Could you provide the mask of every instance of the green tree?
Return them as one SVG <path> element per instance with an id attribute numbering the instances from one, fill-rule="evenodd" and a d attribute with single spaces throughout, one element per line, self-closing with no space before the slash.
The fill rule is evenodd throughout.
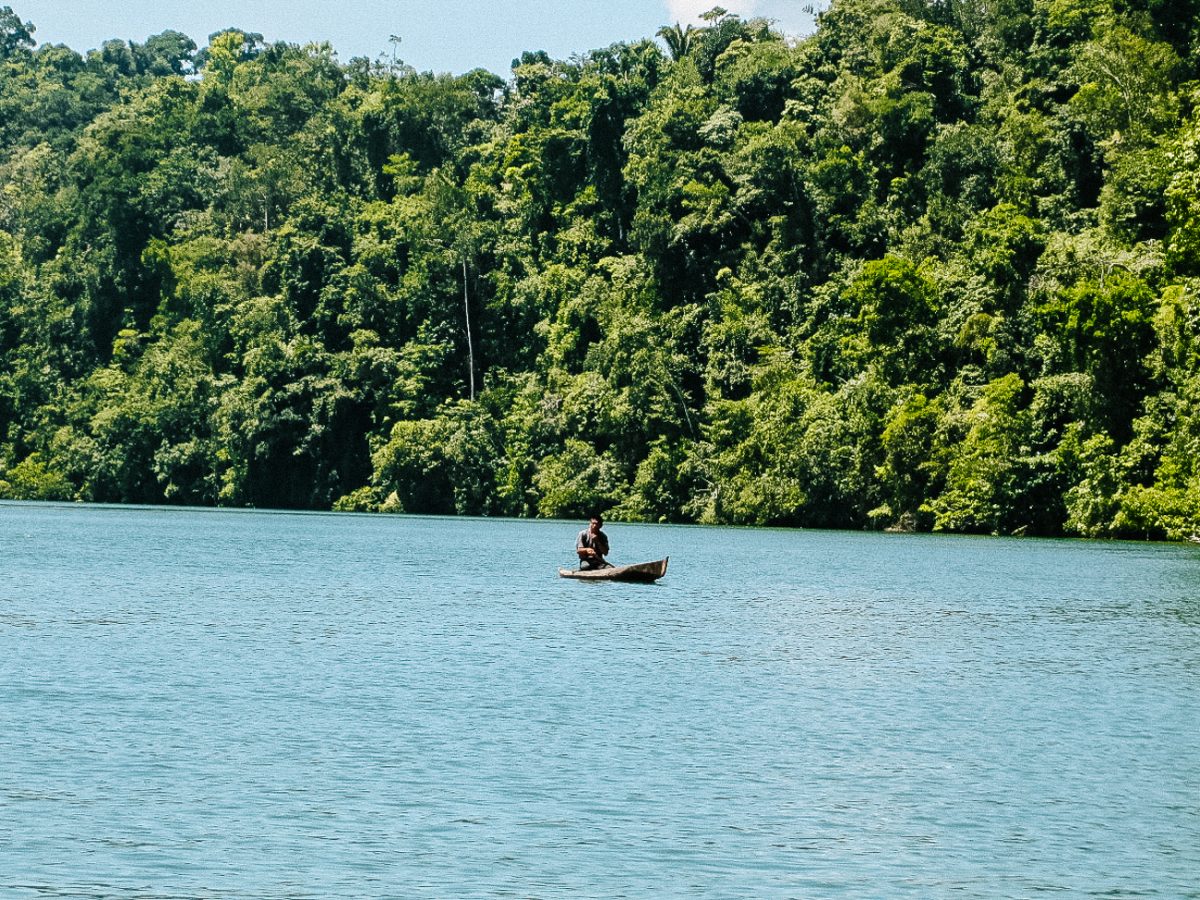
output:
<path id="1" fill-rule="evenodd" d="M 1014 373 L 985 384 L 969 408 L 948 409 L 935 440 L 935 460 L 944 473 L 944 489 L 925 506 L 934 517 L 933 530 L 1002 534 L 1046 531 L 1044 511 L 1031 502 L 1031 487 L 1037 482 L 1038 468 L 1052 464 L 1034 454 L 1026 396 L 1027 385 Z"/>
<path id="2" fill-rule="evenodd" d="M 36 30 L 30 21 L 22 22 L 10 6 L 0 7 L 0 62 L 6 61 L 10 58 L 29 51 L 36 45 L 32 35 Z"/>
<path id="3" fill-rule="evenodd" d="M 664 26 L 657 31 L 657 36 L 662 39 L 674 61 L 678 61 L 689 54 L 692 50 L 698 33 L 696 29 L 690 24 L 684 27 L 677 23 L 672 26 Z"/>

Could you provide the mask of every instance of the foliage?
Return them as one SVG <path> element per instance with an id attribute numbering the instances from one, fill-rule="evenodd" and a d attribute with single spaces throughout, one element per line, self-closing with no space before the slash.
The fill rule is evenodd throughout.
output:
<path id="1" fill-rule="evenodd" d="M 35 26 L 0 7 L 0 497 L 485 515 L 580 516 L 598 510 L 620 519 L 1185 539 L 1200 530 L 1200 42 L 1194 2 L 834 0 L 802 41 L 715 7 L 701 22 L 564 61 L 525 52 L 506 79 L 480 70 L 456 76 L 361 60 L 342 65 L 331 46 L 274 44 L 235 28 L 211 36 L 205 48 L 174 31 L 136 43 L 113 40 L 86 54 L 34 43 Z"/>

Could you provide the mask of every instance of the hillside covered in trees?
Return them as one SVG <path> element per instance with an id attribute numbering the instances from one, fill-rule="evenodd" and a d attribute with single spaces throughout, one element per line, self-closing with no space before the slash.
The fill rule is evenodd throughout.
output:
<path id="1" fill-rule="evenodd" d="M 223 31 L 202 47 L 175 31 L 81 55 L 63 46 L 35 46 L 33 25 L 0 8 L 0 497 L 555 517 L 598 509 L 627 520 L 1181 538 L 1200 529 L 1200 0 L 833 0 L 813 36 L 798 42 L 716 9 L 701 28 L 664 28 L 658 41 L 614 45 L 565 62 L 526 52 L 505 81 L 483 70 L 451 77 L 358 58 L 342 64 L 330 46 L 266 45 L 258 35 Z"/>

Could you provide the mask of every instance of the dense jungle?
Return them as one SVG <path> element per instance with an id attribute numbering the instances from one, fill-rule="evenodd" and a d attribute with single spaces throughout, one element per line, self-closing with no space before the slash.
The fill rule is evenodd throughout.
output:
<path id="1" fill-rule="evenodd" d="M 611 46 L 563 61 L 528 50 L 504 78 L 481 69 L 457 76 L 416 71 L 399 60 L 339 59 L 333 46 L 277 44 L 235 29 L 211 35 L 205 47 L 175 31 L 82 53 L 35 41 L 36 25 L 0 7 L 0 498 L 556 517 L 600 511 L 617 520 L 1182 539 L 1200 531 L 1200 0 L 834 0 L 800 40 L 715 7 L 699 27 L 665 26 L 653 40 Z"/>

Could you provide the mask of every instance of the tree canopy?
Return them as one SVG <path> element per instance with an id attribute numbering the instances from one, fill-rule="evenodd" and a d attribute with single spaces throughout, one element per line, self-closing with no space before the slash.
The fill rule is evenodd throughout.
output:
<path id="1" fill-rule="evenodd" d="M 579 516 L 596 509 L 629 520 L 1185 539 L 1200 529 L 1200 9 L 1156 0 L 833 0 L 804 40 L 715 8 L 700 27 L 664 26 L 655 40 L 618 44 L 565 61 L 528 51 L 504 80 L 481 70 L 456 77 L 416 71 L 399 60 L 341 62 L 330 45 L 272 44 L 235 28 L 210 36 L 204 48 L 177 31 L 88 52 L 34 43 L 35 26 L 0 8 L 0 497 L 529 516 Z"/>

